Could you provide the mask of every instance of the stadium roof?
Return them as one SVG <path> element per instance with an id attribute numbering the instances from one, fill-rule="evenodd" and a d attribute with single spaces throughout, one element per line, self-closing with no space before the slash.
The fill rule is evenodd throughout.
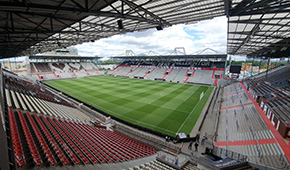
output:
<path id="1" fill-rule="evenodd" d="M 240 2 L 235 5 L 233 4 L 228 14 L 229 17 L 228 22 L 228 54 L 239 54 L 243 55 L 245 54 L 249 57 L 263 56 L 266 57 L 290 57 L 290 0 L 245 0 L 243 1 L 239 0 L 235 0 L 232 2 Z"/>
<path id="2" fill-rule="evenodd" d="M 211 55 L 165 55 L 147 56 L 120 56 L 110 57 L 113 59 L 130 59 L 139 59 L 143 60 L 150 59 L 183 59 L 192 59 L 196 60 L 205 59 L 210 59 L 215 60 L 219 59 L 226 60 L 227 56 L 226 54 L 215 54 Z"/>
<path id="3" fill-rule="evenodd" d="M 190 24 L 199 21 L 225 15 L 229 18 L 228 41 L 228 54 L 237 54 L 275 56 L 280 57 L 289 54 L 289 16 L 290 0 L 182 0 L 79 0 L 0 0 L 0 57 L 4 58 L 41 53 L 46 51 L 92 41 L 118 34 L 155 28 L 161 30 L 166 27 L 181 23 Z"/>
<path id="4" fill-rule="evenodd" d="M 97 60 L 102 58 L 103 57 L 91 56 L 87 56 L 71 55 L 32 55 L 34 56 L 29 56 L 29 59 L 34 59 L 38 60 L 39 59 L 45 60 L 54 59 L 52 60 L 57 59 L 68 59 L 72 60 L 70 59 L 85 60 Z"/>
<path id="5" fill-rule="evenodd" d="M 12 57 L 19 55 L 29 55 L 39 53 L 58 48 L 66 47 L 84 42 L 92 41 L 122 33 L 137 31 L 156 27 L 160 29 L 176 24 L 183 23 L 189 23 L 218 16 L 224 15 L 224 6 L 223 0 L 211 0 L 207 1 L 193 0 L 182 0 L 178 1 L 174 0 L 104 0 L 23 0 L 19 1 L 1 0 L 0 5 L 0 54 L 3 58 Z"/>
<path id="6" fill-rule="evenodd" d="M 97 60 L 102 58 L 103 57 L 93 56 L 81 56 L 77 54 L 77 52 L 72 51 L 74 50 L 64 49 L 58 49 L 58 50 L 46 52 L 41 54 L 37 54 L 35 55 L 29 56 L 29 59 L 34 59 L 39 60 L 39 59 L 43 60 L 50 59 L 56 60 L 54 59 L 70 59 L 87 60 Z"/>

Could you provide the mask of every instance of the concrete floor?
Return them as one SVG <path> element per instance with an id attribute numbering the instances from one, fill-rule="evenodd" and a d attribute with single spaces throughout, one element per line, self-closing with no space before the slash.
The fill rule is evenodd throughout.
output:
<path id="1" fill-rule="evenodd" d="M 135 166 L 140 166 L 138 165 L 143 164 L 151 161 L 156 160 L 156 156 L 157 154 L 151 156 L 124 162 L 118 163 L 112 163 L 106 164 L 108 163 L 98 164 L 94 164 L 76 165 L 72 165 L 58 166 L 60 165 L 54 166 L 48 166 L 30 167 L 26 166 L 18 169 L 21 170 L 124 170 L 122 169 L 126 170 Z"/>

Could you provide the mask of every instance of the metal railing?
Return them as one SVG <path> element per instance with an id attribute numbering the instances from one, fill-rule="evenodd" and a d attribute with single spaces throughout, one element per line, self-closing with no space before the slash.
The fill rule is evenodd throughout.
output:
<path id="1" fill-rule="evenodd" d="M 162 162 L 166 162 L 168 165 L 173 166 L 175 165 L 177 169 L 178 166 L 178 169 L 182 167 L 188 160 L 190 158 L 184 158 L 184 160 L 179 161 L 180 157 L 179 159 L 179 155 L 171 154 L 167 152 L 163 151 L 161 151 L 157 153 L 157 157 L 155 157 L 159 160 L 162 160 Z"/>
<path id="2" fill-rule="evenodd" d="M 214 130 L 214 134 L 213 134 L 214 136 L 212 140 L 212 146 L 214 146 L 214 143 L 216 139 L 218 129 L 218 125 L 220 116 L 220 111 L 219 107 L 220 108 L 221 101 L 220 99 L 220 103 L 218 99 L 219 99 L 219 96 L 221 93 L 220 94 L 221 90 L 220 92 L 221 89 L 218 89 L 217 94 L 215 105 L 218 104 L 217 108 L 219 109 L 216 111 L 217 117 L 215 123 Z"/>
<path id="3" fill-rule="evenodd" d="M 90 108 L 84 105 L 83 105 L 79 107 L 79 109 L 89 113 L 95 116 L 99 119 L 104 122 L 106 122 L 106 119 L 107 117 Z"/>
<path id="4" fill-rule="evenodd" d="M 263 154 L 259 145 L 257 138 L 255 137 L 255 133 L 253 131 L 252 125 L 250 125 L 250 131 L 254 140 L 255 140 L 255 145 L 258 155 L 258 156 L 260 160 L 261 163 L 263 156 Z"/>
<path id="5" fill-rule="evenodd" d="M 149 134 L 144 133 L 137 130 L 121 124 L 119 123 L 114 122 L 115 124 L 115 130 L 138 141 L 156 148 L 161 150 L 163 148 L 167 148 L 177 153 L 181 150 L 181 146 L 176 145 L 169 142 L 165 141 L 165 139 L 161 139 L 156 137 Z"/>
<path id="6" fill-rule="evenodd" d="M 287 159 L 284 154 L 280 154 L 280 159 L 279 157 L 280 164 L 283 166 L 279 169 L 288 169 L 289 170 L 290 169 L 290 165 L 288 160 Z"/>
<path id="7" fill-rule="evenodd" d="M 248 161 L 248 157 L 245 155 L 235 152 L 229 150 L 214 146 L 212 150 L 212 153 L 217 156 L 221 157 L 223 155 L 236 160 L 239 161 Z"/>
<path id="8" fill-rule="evenodd" d="M 205 165 L 210 165 L 207 160 L 203 158 L 199 158 L 192 155 L 192 156 L 185 154 L 178 154 L 180 155 L 169 153 L 165 150 L 161 150 L 163 151 L 158 152 L 156 159 L 178 170 L 183 168 L 189 162 L 194 165 L 201 164 L 207 166 Z M 210 166 L 211 168 L 209 169 L 215 169 L 214 166 Z"/>

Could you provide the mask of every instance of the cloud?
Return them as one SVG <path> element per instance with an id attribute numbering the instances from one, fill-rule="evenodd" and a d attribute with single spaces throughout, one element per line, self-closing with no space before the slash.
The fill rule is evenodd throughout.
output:
<path id="1" fill-rule="evenodd" d="M 220 17 L 210 20 L 202 21 L 196 24 L 192 25 L 186 25 L 182 24 L 173 26 L 168 28 L 164 28 L 162 31 L 158 31 L 155 29 L 151 29 L 144 31 L 129 33 L 120 35 L 116 35 L 111 37 L 88 43 L 84 43 L 76 46 L 78 50 L 80 55 L 84 56 L 112 56 L 125 55 L 126 50 L 132 50 L 135 54 L 139 54 L 144 53 L 149 51 L 153 51 L 160 54 L 168 54 L 172 51 L 177 47 L 184 47 L 187 54 L 193 54 L 206 48 L 210 48 L 214 50 L 222 53 L 226 53 L 226 48 L 227 22 L 225 17 Z"/>
<path id="2" fill-rule="evenodd" d="M 240 61 L 245 61 L 247 57 L 243 55 L 231 55 L 231 60 Z M 228 59 L 229 59 L 229 58 L 228 57 Z"/>
<path id="3" fill-rule="evenodd" d="M 203 49 L 207 48 L 211 48 L 222 53 L 226 53 L 227 39 L 227 22 L 226 17 L 219 17 L 212 20 L 210 20 L 202 21 L 196 24 L 187 26 L 185 30 L 190 33 L 194 33 L 197 37 L 197 41 L 194 41 L 195 46 L 202 50 Z"/>

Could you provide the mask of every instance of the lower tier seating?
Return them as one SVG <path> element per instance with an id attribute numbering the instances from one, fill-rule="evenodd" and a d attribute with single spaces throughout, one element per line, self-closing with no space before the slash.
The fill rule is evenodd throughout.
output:
<path id="1" fill-rule="evenodd" d="M 15 156 L 15 160 L 19 167 L 24 166 L 28 163 L 37 166 L 43 166 L 44 164 L 52 166 L 64 165 L 106 163 L 126 161 L 152 155 L 157 152 L 152 148 L 139 143 L 118 133 L 102 129 L 95 128 L 89 124 L 58 119 L 35 114 L 31 115 L 29 112 L 23 113 L 22 111 L 9 108 L 8 110 L 12 136 L 13 140 L 13 145 Z M 24 154 L 24 150 L 29 152 Z"/>

